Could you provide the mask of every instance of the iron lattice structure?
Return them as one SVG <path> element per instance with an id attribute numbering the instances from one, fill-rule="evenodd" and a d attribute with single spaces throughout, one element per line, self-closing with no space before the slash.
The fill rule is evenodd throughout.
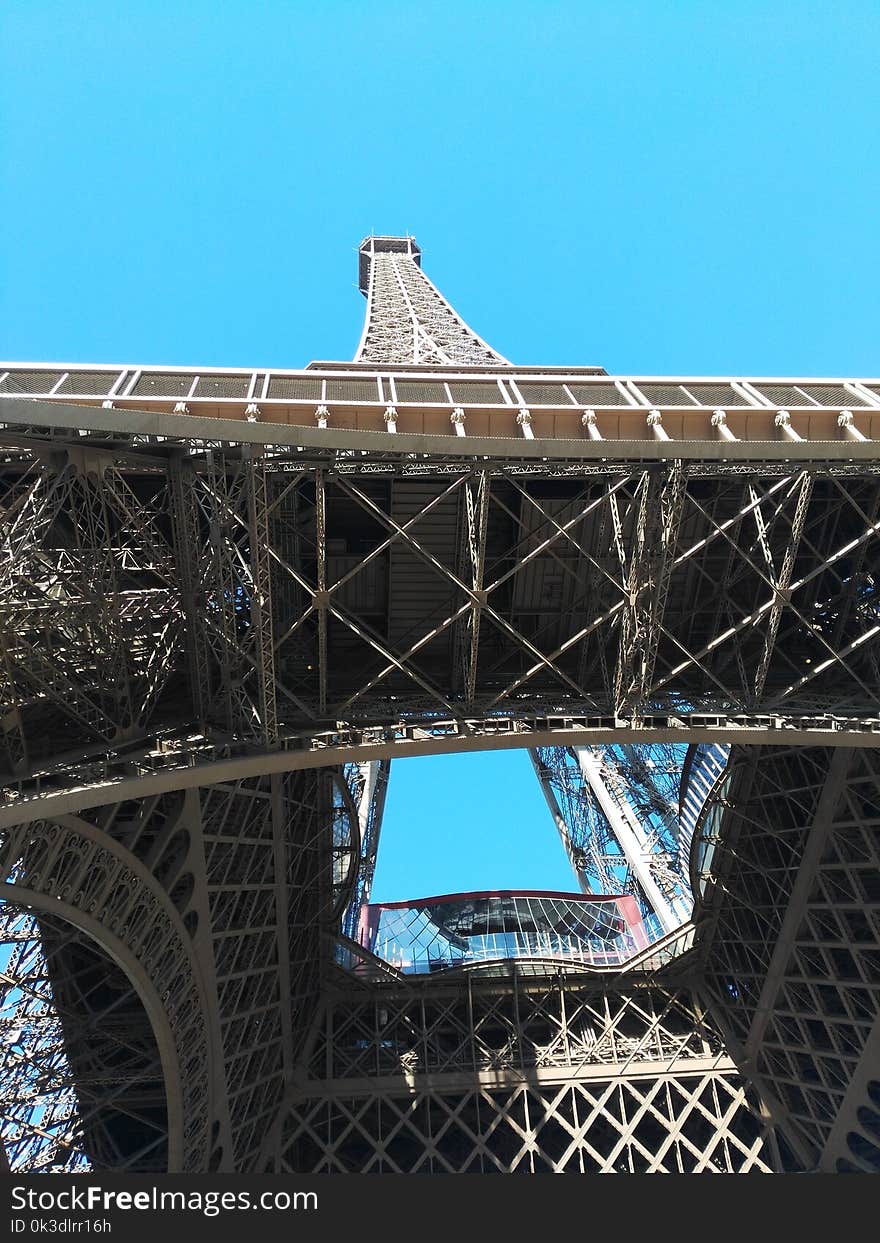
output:
<path id="1" fill-rule="evenodd" d="M 368 316 L 356 360 L 285 372 L 0 364 L 0 620 L 0 847 L 3 1160 L 15 1169 L 238 1170 L 803 1170 L 880 1168 L 877 1067 L 880 954 L 878 854 L 880 387 L 878 380 L 610 377 L 600 368 L 516 368 L 484 345 L 426 279 L 413 238 L 367 238 L 359 255 Z M 423 977 L 403 975 L 354 936 L 372 876 L 390 760 L 396 757 L 500 746 L 529 747 L 582 888 L 631 895 L 660 938 L 621 966 L 563 963 L 549 955 Z"/>
<path id="2" fill-rule="evenodd" d="M 644 918 L 657 936 L 673 931 L 690 917 L 693 900 L 688 878 L 688 836 L 680 834 L 680 792 L 686 749 L 682 744 L 622 745 L 602 748 L 546 747 L 532 750 L 532 762 L 571 863 L 584 892 L 633 894 Z"/>

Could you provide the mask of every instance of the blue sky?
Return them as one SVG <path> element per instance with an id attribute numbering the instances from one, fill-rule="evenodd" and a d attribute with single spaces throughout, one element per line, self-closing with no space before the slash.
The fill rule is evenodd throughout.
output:
<path id="1" fill-rule="evenodd" d="M 480 334 L 513 361 L 604 365 L 609 371 L 643 373 L 877 375 L 879 253 L 880 6 L 875 1 L 608 2 L 280 3 L 6 0 L 0 13 L 3 71 L 0 81 L 0 219 L 4 221 L 0 289 L 0 357 L 15 359 L 298 367 L 313 359 L 351 357 L 359 337 L 364 302 L 356 290 L 356 246 L 369 231 L 416 234 L 432 278 Z M 400 765 L 389 801 L 384 850 L 405 839 L 400 872 L 378 871 L 376 896 L 397 897 L 472 884 L 566 885 L 570 879 L 525 756 L 496 756 L 492 776 L 473 758 L 434 764 Z M 411 846 L 429 808 L 443 827 L 446 854 L 475 869 L 447 885 L 436 847 Z M 506 835 L 477 871 L 475 846 L 494 819 Z M 518 834 L 500 801 L 518 771 Z M 410 782 L 421 802 L 402 802 Z"/>

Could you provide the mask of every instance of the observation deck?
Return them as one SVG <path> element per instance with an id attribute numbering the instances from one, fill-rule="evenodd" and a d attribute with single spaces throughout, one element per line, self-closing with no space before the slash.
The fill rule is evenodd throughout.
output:
<path id="1" fill-rule="evenodd" d="M 379 253 L 407 255 L 417 266 L 421 267 L 421 248 L 416 242 L 414 237 L 406 236 L 384 236 L 370 236 L 364 239 L 359 248 L 359 289 L 366 296 L 369 290 L 370 268 L 373 257 Z"/>
<path id="2" fill-rule="evenodd" d="M 560 964 L 590 968 L 621 965 L 657 938 L 658 932 L 642 919 L 636 900 L 630 895 L 587 895 L 567 892 L 522 890 L 467 892 L 393 903 L 367 904 L 362 911 L 358 937 L 360 945 L 409 976 L 519 959 L 552 960 Z"/>

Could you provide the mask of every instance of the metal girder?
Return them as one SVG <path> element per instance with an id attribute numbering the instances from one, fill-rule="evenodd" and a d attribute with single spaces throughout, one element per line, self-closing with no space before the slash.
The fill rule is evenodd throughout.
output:
<path id="1" fill-rule="evenodd" d="M 480 602 L 484 596 L 484 581 L 489 510 L 490 482 L 487 472 L 483 471 L 465 481 L 463 488 L 464 515 L 461 523 L 462 549 L 460 560 L 460 572 L 464 580 L 469 582 L 473 592 L 473 602 L 466 621 L 460 621 L 456 630 L 463 673 L 464 701 L 469 710 L 473 708 L 476 691 L 482 606 Z"/>
<path id="2" fill-rule="evenodd" d="M 768 551 L 768 567 L 774 582 L 777 598 L 769 613 L 764 646 L 754 680 L 754 695 L 756 703 L 762 696 L 784 607 L 790 587 L 813 487 L 813 477 L 805 472 L 800 478 L 790 536 L 778 576 L 774 573 L 772 558 Z M 761 513 L 760 507 L 755 509 L 756 517 Z M 762 542 L 766 547 L 766 538 L 762 532 Z"/>
<path id="3" fill-rule="evenodd" d="M 229 731 L 271 747 L 277 738 L 277 687 L 274 658 L 268 495 L 264 461 L 245 447 L 239 460 L 230 460 L 210 449 L 205 455 L 205 472 L 195 472 L 195 490 L 208 540 L 201 542 L 200 596 L 204 598 L 204 632 L 218 676 L 212 685 L 209 713 L 212 720 Z"/>
<path id="4" fill-rule="evenodd" d="M 734 443 L 693 435 L 671 440 L 645 439 L 636 434 L 623 434 L 612 441 L 587 438 L 538 436 L 528 440 L 516 431 L 515 406 L 505 407 L 512 416 L 510 435 L 449 435 L 445 423 L 442 431 L 410 431 L 399 427 L 395 433 L 374 430 L 376 411 L 370 410 L 369 439 L 365 441 L 364 430 L 314 425 L 314 406 L 300 414 L 304 422 L 291 426 L 276 422 L 249 422 L 244 418 L 232 420 L 207 413 L 167 414 L 167 400 L 161 409 L 151 409 L 146 401 L 110 411 L 91 405 L 0 395 L 0 426 L 52 431 L 87 430 L 114 436 L 128 435 L 154 454 L 167 440 L 220 446 L 231 443 L 279 446 L 290 451 L 396 454 L 414 454 L 503 463 L 523 463 L 545 477 L 557 463 L 566 463 L 581 472 L 612 458 L 635 466 L 679 460 L 711 464 L 713 471 L 734 475 L 755 473 L 755 465 L 815 464 L 858 473 L 878 473 L 878 440 L 818 439 L 774 440 L 764 435 Z M 772 425 L 772 410 L 754 408 L 749 413 L 752 418 L 767 416 Z M 120 456 L 130 458 L 128 447 Z M 494 374 L 484 377 L 495 382 Z"/>
<path id="5" fill-rule="evenodd" d="M 621 536 L 619 522 L 615 528 L 620 553 L 626 568 L 627 605 L 621 616 L 621 630 L 615 690 L 615 712 L 621 716 L 639 714 L 643 709 L 651 686 L 685 499 L 685 483 L 681 462 L 675 462 L 663 480 L 654 472 L 644 472 L 639 486 L 638 510 L 631 546 L 626 553 L 620 545 Z"/>
<path id="6" fill-rule="evenodd" d="M 128 757 L 97 757 L 61 770 L 7 780 L 0 810 L 0 828 L 39 817 L 42 808 L 53 815 L 128 798 L 278 772 L 297 772 L 334 765 L 421 756 L 552 746 L 638 745 L 704 743 L 722 743 L 753 747 L 758 745 L 876 749 L 879 721 L 864 728 L 858 720 L 826 728 L 781 717 L 734 718 L 709 724 L 672 725 L 665 719 L 655 725 L 650 717 L 638 727 L 610 722 L 523 721 L 493 717 L 487 720 L 467 719 L 435 720 L 429 728 L 408 725 L 294 737 L 272 752 L 253 751 L 243 756 L 231 756 L 228 747 L 187 740 L 184 746 L 162 743 Z"/>
<path id="7" fill-rule="evenodd" d="M 246 480 L 249 545 L 248 549 L 251 567 L 250 623 L 254 638 L 254 653 L 259 672 L 259 712 L 263 744 L 270 746 L 277 742 L 278 728 L 276 697 L 276 677 L 274 664 L 273 615 L 269 554 L 270 542 L 266 466 L 264 456 L 255 457 L 248 449 L 242 454 Z"/>
<path id="8" fill-rule="evenodd" d="M 199 550 L 202 542 L 198 516 L 197 481 L 192 460 L 181 453 L 175 453 L 169 461 L 170 493 L 175 555 L 185 621 L 189 681 L 195 720 L 203 731 L 206 727 L 210 694 L 210 679 L 205 621 L 205 597 L 200 589 Z"/>
<path id="9" fill-rule="evenodd" d="M 327 709 L 328 657 L 327 636 L 327 615 L 328 603 L 326 570 L 327 558 L 326 527 L 326 501 L 324 473 L 318 470 L 315 477 L 316 564 L 317 568 L 317 581 L 313 602 L 318 618 L 319 713 L 323 716 Z"/>
<path id="10" fill-rule="evenodd" d="M 242 503 L 244 471 L 228 472 L 223 461 L 210 449 L 206 455 L 206 485 L 200 493 L 200 501 L 205 508 L 208 525 L 208 568 L 203 580 L 210 584 L 206 605 L 206 617 L 214 654 L 220 668 L 220 682 L 215 709 L 227 730 L 249 735 L 259 728 L 254 703 L 247 694 L 246 685 L 249 671 L 238 637 L 238 611 L 247 607 L 244 584 L 238 583 L 240 568 L 234 521 L 235 512 Z"/>

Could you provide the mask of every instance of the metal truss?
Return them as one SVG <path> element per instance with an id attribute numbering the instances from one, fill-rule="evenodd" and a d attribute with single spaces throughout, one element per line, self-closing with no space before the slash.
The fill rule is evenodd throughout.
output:
<path id="1" fill-rule="evenodd" d="M 0 1068 L 0 1139 L 7 1171 L 76 1173 L 98 1167 L 160 1172 L 167 1168 L 168 1128 L 164 1082 L 158 1051 L 139 996 L 114 960 L 94 942 L 78 938 L 74 929 L 52 915 L 35 913 L 11 903 L 0 904 L 0 1024 L 5 1052 Z"/>
<path id="2" fill-rule="evenodd" d="M 91 1163 L 150 1169 L 164 1156 L 170 1168 L 200 1169 L 205 1159 L 210 1063 L 205 1000 L 193 962 L 185 925 L 162 881 L 99 825 L 72 816 L 64 824 L 39 822 L 5 833 L 0 850 L 0 901 L 3 905 L 5 1023 L 11 1039 L 4 1052 L 5 1095 L 3 1106 L 13 1149 L 11 1161 L 31 1159 L 78 1169 L 87 1135 Z M 136 836 L 141 818 L 130 806 L 120 810 L 121 829 Z M 64 1033 L 66 1060 L 58 1055 L 56 1021 Z M 134 1100 L 120 1104 L 129 1083 L 134 1085 Z M 40 928 L 41 952 L 33 944 L 35 926 Z M 51 996 L 55 1014 L 41 1010 Z M 32 1067 L 27 1075 L 16 1074 L 18 1065 Z M 164 1129 L 160 1125 L 162 1108 L 168 1113 Z M 35 1104 L 34 1085 L 39 1085 L 41 1099 Z M 123 1072 L 114 1086 L 113 1069 Z M 65 1015 L 71 1012 L 70 1040 Z M 155 1046 L 162 1073 L 157 1074 Z"/>
<path id="3" fill-rule="evenodd" d="M 3 1144 L 13 1168 L 45 1168 L 208 1169 L 253 1169 L 285 1091 L 319 997 L 325 938 L 333 933 L 332 840 L 333 769 L 224 784 L 111 805 L 58 823 L 35 822 L 4 834 L 0 894 L 2 918 L 2 1019 L 8 1041 L 0 1075 L 3 1094 Z M 347 831 L 357 842 L 357 823 Z"/>
<path id="4" fill-rule="evenodd" d="M 649 746 L 538 748 L 530 753 L 549 808 L 582 889 L 596 894 L 629 893 L 635 896 L 652 936 L 671 932 L 689 919 L 693 902 L 687 877 L 689 859 L 680 857 L 678 792 L 685 754 L 684 746 L 655 744 Z"/>
<path id="5" fill-rule="evenodd" d="M 880 765 L 877 751 L 760 750 L 737 754 L 716 815 L 707 816 L 701 844 L 705 915 L 702 932 L 709 947 L 705 975 L 715 1012 L 729 1034 L 728 1045 L 751 1080 L 758 1084 L 792 1150 L 799 1152 L 810 1167 L 826 1171 L 880 1170 L 876 1114 L 878 1054 L 880 1050 Z"/>
<path id="6" fill-rule="evenodd" d="M 269 1168 L 287 1172 L 723 1172 L 773 1170 L 776 1161 L 772 1139 L 699 999 L 688 989 L 650 985 L 599 988 L 583 983 L 513 977 L 504 984 L 468 978 L 455 985 L 345 987 L 329 994 L 306 1073 L 283 1119 Z"/>
<path id="7" fill-rule="evenodd" d="M 62 754 L 78 740 L 117 742 L 142 734 L 163 697 L 168 701 L 170 685 L 180 662 L 180 596 L 172 551 L 162 531 L 165 483 L 154 474 L 133 478 L 113 457 L 72 446 L 67 451 L 36 459 L 19 458 L 5 479 L 0 523 L 6 553 L 0 578 L 0 608 L 2 612 L 2 692 L 7 768 L 21 771 L 42 754 Z"/>
<path id="8" fill-rule="evenodd" d="M 3 716 L 9 774 L 40 770 L 41 759 L 190 726 L 271 751 L 282 738 L 327 725 L 385 726 L 436 719 L 609 716 L 638 728 L 660 713 L 690 724 L 706 714 L 876 720 L 880 622 L 875 567 L 880 539 L 880 476 L 840 477 L 824 469 L 745 478 L 694 474 L 686 463 L 646 472 L 608 465 L 602 473 L 547 483 L 451 463 L 415 478 L 373 475 L 349 458 L 344 469 L 295 463 L 245 446 L 186 453 L 171 444 L 165 468 L 146 471 L 120 456 L 82 477 L 67 450 L 60 468 L 21 458 L 8 467 L 6 537 L 11 551 L 3 590 Z M 675 508 L 658 553 L 644 532 L 667 511 L 644 500 L 655 492 Z"/>
<path id="9" fill-rule="evenodd" d="M 357 939 L 358 923 L 362 906 L 369 901 L 379 844 L 381 826 L 390 772 L 390 760 L 345 765 L 340 786 L 350 794 L 356 814 L 346 817 L 346 824 L 357 827 L 357 840 L 347 839 L 349 843 L 340 853 L 343 857 L 336 866 L 340 877 L 341 896 L 346 904 L 340 926 L 343 936 L 353 941 Z"/>
<path id="10" fill-rule="evenodd" d="M 437 365 L 466 364 L 481 365 L 505 363 L 504 359 L 477 337 L 439 293 L 421 269 L 421 253 L 413 238 L 369 237 L 361 245 L 361 287 L 368 300 L 367 314 L 362 338 L 355 357 L 355 362 L 432 364 Z"/>
<path id="11" fill-rule="evenodd" d="M 599 369 L 513 369 L 469 330 L 423 275 L 413 239 L 368 238 L 360 250 L 367 319 L 357 361 L 285 372 L 0 367 L 0 895 L 0 1147 L 12 1169 L 241 1170 L 707 1170 L 879 1167 L 877 838 L 880 653 L 880 385 L 879 381 L 611 378 Z M 633 893 L 666 936 L 618 973 L 535 961 L 447 980 L 403 978 L 352 936 L 372 879 L 390 759 L 399 756 L 529 746 L 583 889 Z M 696 783 L 676 810 L 674 783 L 687 743 L 714 755 L 710 802 L 686 859 L 699 808 Z M 688 876 L 695 885 L 694 923 L 672 932 L 688 901 Z"/>
<path id="12" fill-rule="evenodd" d="M 170 465 L 169 498 L 172 510 L 179 573 L 187 625 L 190 684 L 197 718 L 240 737 L 256 739 L 270 747 L 277 737 L 277 721 L 270 577 L 267 485 L 265 463 L 247 445 L 233 464 L 221 460 L 209 449 L 200 470 L 195 469 L 192 460 L 175 456 Z"/>

